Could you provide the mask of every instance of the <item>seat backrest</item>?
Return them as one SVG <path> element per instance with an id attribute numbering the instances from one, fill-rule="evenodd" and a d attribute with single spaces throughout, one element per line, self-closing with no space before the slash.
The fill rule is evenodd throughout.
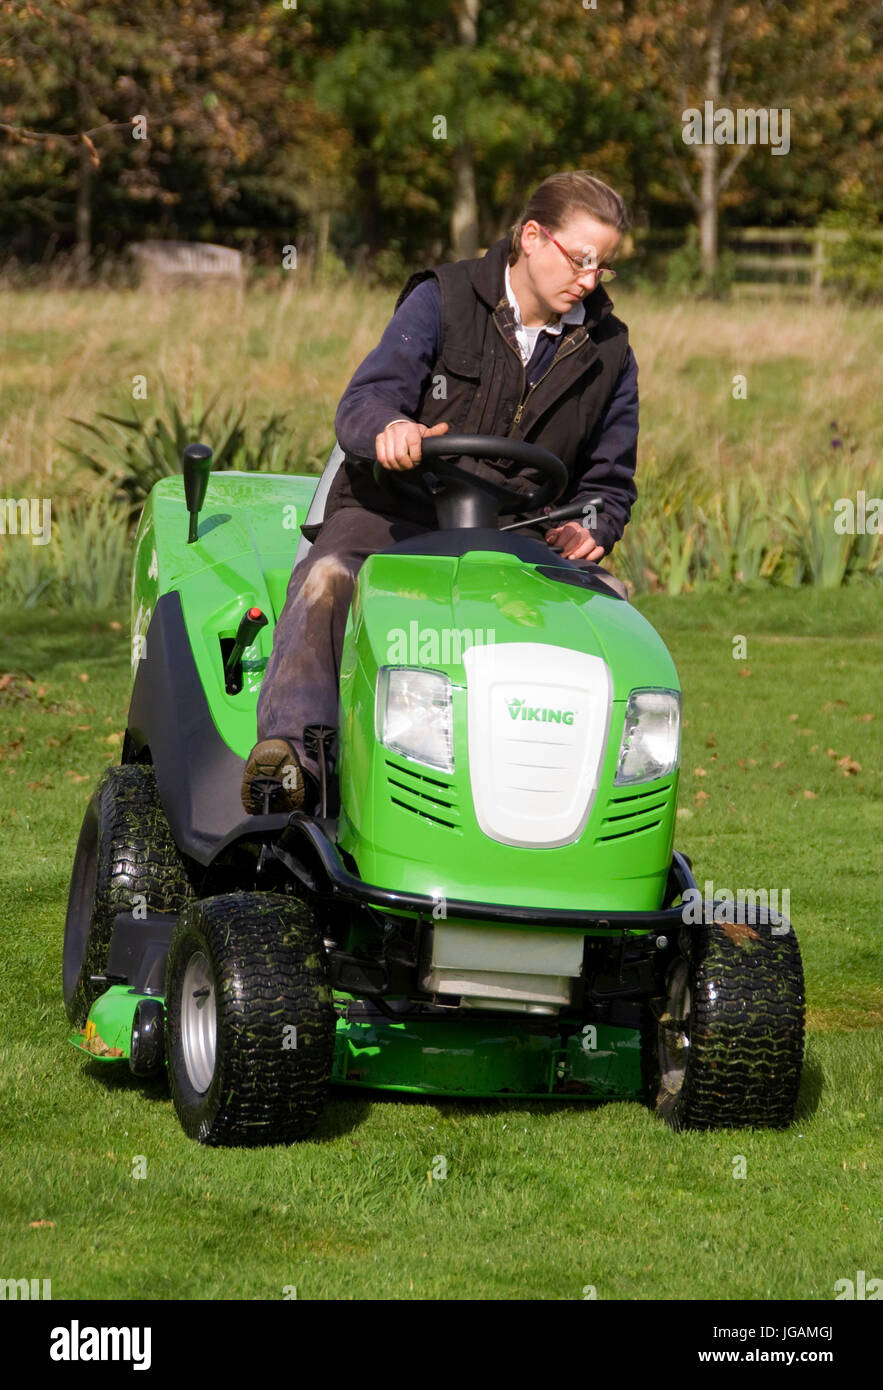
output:
<path id="1" fill-rule="evenodd" d="M 323 521 L 327 497 L 332 483 L 345 456 L 341 446 L 336 441 L 323 471 L 303 525 L 317 525 Z M 302 535 L 295 556 L 294 565 L 299 564 L 309 553 L 312 542 Z"/>

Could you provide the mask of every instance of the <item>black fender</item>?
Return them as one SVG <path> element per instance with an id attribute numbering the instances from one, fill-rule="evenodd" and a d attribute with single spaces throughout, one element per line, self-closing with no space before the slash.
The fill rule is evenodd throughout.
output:
<path id="1" fill-rule="evenodd" d="M 289 813 L 253 817 L 244 812 L 240 792 L 246 762 L 222 739 L 213 720 L 187 634 L 179 591 L 170 591 L 159 597 L 146 634 L 145 658 L 138 662 L 130 703 L 123 761 L 142 761 L 147 754 L 154 767 L 159 797 L 178 848 L 199 864 L 207 867 L 230 842 L 279 830 L 288 823 Z"/>

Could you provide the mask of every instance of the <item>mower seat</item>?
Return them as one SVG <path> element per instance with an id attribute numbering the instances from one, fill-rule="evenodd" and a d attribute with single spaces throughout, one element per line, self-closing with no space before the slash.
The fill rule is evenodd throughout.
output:
<path id="1" fill-rule="evenodd" d="M 325 507 L 329 490 L 345 455 L 339 444 L 336 440 L 322 474 L 303 524 L 305 526 L 320 525 L 324 519 Z M 294 567 L 307 557 L 313 543 L 302 534 L 295 554 Z"/>

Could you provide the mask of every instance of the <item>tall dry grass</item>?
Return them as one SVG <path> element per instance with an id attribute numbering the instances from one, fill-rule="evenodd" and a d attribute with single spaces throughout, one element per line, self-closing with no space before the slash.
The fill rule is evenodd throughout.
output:
<path id="1" fill-rule="evenodd" d="M 147 377 L 148 405 L 159 398 L 161 376 L 175 387 L 184 406 L 199 392 L 204 401 L 218 394 L 221 407 L 246 402 L 250 419 L 270 410 L 288 410 L 295 442 L 303 452 L 319 456 L 331 441 L 336 404 L 353 370 L 376 343 L 393 307 L 396 293 L 368 289 L 353 279 L 327 290 L 300 284 L 294 272 L 271 285 L 251 290 L 241 303 L 229 291 L 180 291 L 163 297 L 136 290 L 0 290 L 0 478 L 7 493 L 63 492 L 92 482 L 72 468 L 57 440 L 71 435 L 67 417 L 86 418 L 131 402 L 135 375 Z M 640 368 L 641 450 L 662 464 L 694 468 L 722 481 L 751 467 L 776 479 L 825 455 L 830 442 L 829 422 L 848 434 L 857 469 L 879 459 L 883 422 L 880 397 L 880 365 L 883 360 L 883 313 L 830 302 L 694 302 L 618 292 L 616 309 L 627 322 Z M 746 376 L 747 399 L 733 398 L 733 376 Z"/>
<path id="2" fill-rule="evenodd" d="M 838 488 L 883 490 L 880 365 L 883 360 L 883 313 L 830 300 L 709 302 L 633 291 L 616 285 L 616 310 L 628 324 L 640 371 L 641 423 L 637 480 L 640 497 L 617 564 L 630 579 L 679 591 L 701 578 L 723 576 L 727 535 L 745 543 L 732 514 L 726 527 L 715 522 L 766 491 L 782 510 L 794 496 L 809 496 L 814 477 L 836 477 Z M 375 346 L 395 304 L 395 291 L 373 290 L 354 278 L 323 287 L 281 271 L 277 280 L 253 287 L 240 300 L 232 290 L 189 290 L 160 295 L 132 289 L 0 288 L 0 497 L 49 496 L 55 504 L 100 493 L 101 482 L 60 446 L 78 435 L 69 418 L 91 421 L 101 412 L 131 414 L 135 378 L 146 377 L 147 397 L 139 411 L 162 410 L 162 381 L 168 382 L 185 414 L 217 397 L 219 412 L 245 404 L 247 422 L 255 425 L 274 412 L 287 411 L 292 455 L 318 471 L 333 440 L 333 419 L 341 393 L 361 360 Z M 773 577 L 770 553 L 761 547 L 753 566 L 760 577 Z M 761 509 L 756 526 L 769 529 Z M 870 570 L 866 545 L 861 567 Z M 734 563 L 730 579 L 743 573 Z"/>

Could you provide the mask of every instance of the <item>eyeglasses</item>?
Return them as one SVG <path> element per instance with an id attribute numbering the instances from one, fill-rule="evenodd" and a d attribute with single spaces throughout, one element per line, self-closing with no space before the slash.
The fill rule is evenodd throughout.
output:
<path id="1" fill-rule="evenodd" d="M 579 272 L 584 273 L 589 270 L 596 270 L 596 283 L 608 283 L 616 278 L 616 272 L 608 265 L 597 266 L 595 254 L 586 255 L 579 259 L 570 254 L 542 224 L 536 223 L 541 231 L 561 252 Z"/>

